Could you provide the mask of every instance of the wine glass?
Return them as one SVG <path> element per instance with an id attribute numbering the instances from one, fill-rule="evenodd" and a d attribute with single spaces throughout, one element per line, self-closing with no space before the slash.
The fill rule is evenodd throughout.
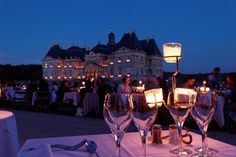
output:
<path id="1" fill-rule="evenodd" d="M 142 143 L 142 156 L 145 157 L 146 157 L 146 138 L 149 130 L 151 126 L 155 120 L 157 115 L 158 108 L 158 104 L 155 94 L 157 93 L 151 93 L 154 91 L 150 90 L 148 91 L 144 91 L 144 93 L 138 93 L 132 94 L 133 110 L 133 120 L 136 127 L 138 128 L 140 135 Z M 160 104 L 162 100 L 162 89 L 156 90 L 161 91 L 161 100 L 159 103 Z"/>
<path id="2" fill-rule="evenodd" d="M 207 92 L 203 91 L 198 91 L 196 100 L 196 104 L 191 108 L 190 112 L 192 116 L 196 122 L 201 132 L 202 136 L 202 147 L 195 149 L 200 153 L 194 154 L 194 156 L 199 157 L 210 157 L 216 153 L 218 152 L 218 151 L 211 148 L 209 150 L 207 140 L 207 134 L 208 126 L 212 119 L 212 117 L 215 111 L 216 105 L 216 94 L 210 91 Z"/>
<path id="3" fill-rule="evenodd" d="M 194 105 L 196 98 L 196 93 L 194 90 L 185 88 L 177 88 L 173 91 L 175 92 L 170 92 L 168 96 L 167 106 L 171 115 L 175 122 L 177 127 L 179 136 L 178 135 L 179 140 L 179 144 L 178 144 L 177 148 L 173 148 L 169 151 L 172 153 L 180 155 L 187 155 L 192 153 L 192 151 L 188 149 L 182 147 L 182 127 L 189 114 L 190 108 Z"/>
<path id="4" fill-rule="evenodd" d="M 126 131 L 132 120 L 132 107 L 131 96 L 128 94 L 118 94 L 114 93 L 112 94 L 108 94 L 105 96 L 103 113 L 104 115 L 105 122 L 107 123 L 110 128 L 111 132 L 113 133 L 116 144 L 117 152 L 117 157 L 119 157 L 121 156 L 120 149 L 121 142 Z"/>

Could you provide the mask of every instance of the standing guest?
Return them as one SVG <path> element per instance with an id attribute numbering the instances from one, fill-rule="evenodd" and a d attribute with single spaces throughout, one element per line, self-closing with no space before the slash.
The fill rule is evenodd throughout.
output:
<path id="1" fill-rule="evenodd" d="M 90 80 L 86 80 L 85 83 L 85 88 L 82 88 L 80 91 L 80 100 L 79 105 L 82 106 L 83 106 L 83 101 L 84 97 L 87 92 L 93 92 L 92 83 Z"/>
<path id="2" fill-rule="evenodd" d="M 105 96 L 107 93 L 106 85 L 105 84 L 105 80 L 103 78 L 99 78 L 97 81 L 97 87 L 98 87 L 97 91 L 99 99 L 99 103 L 100 113 L 102 113 L 103 109 L 103 105 L 105 97 Z"/>
<path id="3" fill-rule="evenodd" d="M 50 94 L 50 92 L 48 82 L 42 79 L 39 81 L 38 91 L 42 91 L 47 92 Z"/>
<path id="4" fill-rule="evenodd" d="M 229 98 L 230 102 L 229 104 L 225 104 L 224 110 L 225 118 L 225 125 L 227 130 L 231 133 L 236 134 L 236 83 L 234 78 L 233 80 L 233 76 L 232 74 L 228 74 L 226 78 L 227 78 L 227 83 L 228 87 L 232 90 L 231 91 Z"/>
<path id="5" fill-rule="evenodd" d="M 33 93 L 37 91 L 38 89 L 38 84 L 36 80 L 31 80 L 26 89 L 26 96 L 29 101 L 32 101 L 32 97 Z"/>
<path id="6" fill-rule="evenodd" d="M 12 79 L 10 82 L 9 80 L 6 84 L 5 91 L 6 99 L 8 100 L 12 100 L 14 96 L 15 83 Z"/>
<path id="7" fill-rule="evenodd" d="M 183 88 L 193 88 L 194 83 L 195 85 L 196 80 L 194 76 L 190 74 L 188 75 L 187 76 L 185 82 L 183 84 Z"/>
<path id="8" fill-rule="evenodd" d="M 145 90 L 153 89 L 158 88 L 160 87 L 157 81 L 157 78 L 155 76 L 151 76 L 148 80 L 148 81 L 145 87 Z"/>
<path id="9" fill-rule="evenodd" d="M 130 94 L 132 90 L 131 89 L 129 85 L 130 83 L 130 77 L 129 76 L 125 76 L 122 80 L 122 83 L 118 85 L 117 92 L 117 93 L 124 94 Z"/>
<path id="10" fill-rule="evenodd" d="M 207 83 L 210 88 L 214 88 L 218 86 L 220 84 L 221 78 L 221 74 L 220 76 L 221 70 L 219 67 L 215 67 L 213 71 L 208 77 L 208 82 Z"/>
<path id="11" fill-rule="evenodd" d="M 54 91 L 56 93 L 58 91 L 59 87 L 57 83 L 55 82 L 54 81 L 51 89 L 52 93 Z"/>
<path id="12" fill-rule="evenodd" d="M 64 95 L 64 93 L 68 92 L 72 92 L 71 91 L 69 84 L 69 81 L 65 80 L 62 81 L 64 82 L 62 82 L 60 87 L 59 88 L 57 92 L 57 98 L 59 102 L 62 102 Z"/>

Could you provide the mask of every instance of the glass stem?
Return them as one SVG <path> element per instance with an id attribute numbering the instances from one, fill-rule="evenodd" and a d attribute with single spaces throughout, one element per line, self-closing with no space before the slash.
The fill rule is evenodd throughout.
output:
<path id="1" fill-rule="evenodd" d="M 146 157 L 146 138 L 148 131 L 140 131 L 140 134 L 142 142 L 142 156 L 145 157 Z"/>
<path id="2" fill-rule="evenodd" d="M 121 142 L 118 138 L 118 140 L 116 140 L 116 145 L 117 153 L 117 157 L 121 157 L 121 153 L 120 148 Z"/>
<path id="3" fill-rule="evenodd" d="M 123 137 L 124 134 L 120 132 L 118 132 L 117 136 L 115 133 L 115 138 L 117 153 L 117 157 L 121 157 L 121 141 Z"/>
<path id="4" fill-rule="evenodd" d="M 207 152 L 208 147 L 207 134 L 208 125 L 204 127 L 202 133 L 202 153 L 204 156 Z"/>
<path id="5" fill-rule="evenodd" d="M 181 123 L 177 122 L 177 126 L 179 137 L 178 136 L 179 140 L 179 144 L 178 147 L 179 151 L 182 151 L 183 150 L 182 145 L 182 127 L 183 123 Z"/>

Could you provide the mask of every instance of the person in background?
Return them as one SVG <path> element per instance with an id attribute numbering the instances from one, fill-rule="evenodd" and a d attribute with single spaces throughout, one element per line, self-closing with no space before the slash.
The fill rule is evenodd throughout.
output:
<path id="1" fill-rule="evenodd" d="M 57 98 L 59 102 L 62 102 L 64 95 L 64 93 L 68 92 L 72 92 L 69 85 L 69 81 L 65 80 L 62 81 L 64 82 L 62 82 L 60 87 L 59 88 L 57 92 Z"/>
<path id="2" fill-rule="evenodd" d="M 36 80 L 31 80 L 26 89 L 26 96 L 27 98 L 31 103 L 32 99 L 33 92 L 36 92 L 38 89 L 38 84 Z"/>
<path id="3" fill-rule="evenodd" d="M 50 94 L 49 86 L 47 81 L 43 79 L 42 78 L 39 82 L 38 89 L 38 91 L 42 91 L 47 92 Z"/>
<path id="4" fill-rule="evenodd" d="M 51 91 L 56 93 L 58 91 L 59 87 L 57 83 L 55 82 L 53 82 L 52 86 Z"/>
<path id="5" fill-rule="evenodd" d="M 221 74 L 221 69 L 219 67 L 215 67 L 213 71 L 208 77 L 207 85 L 211 88 L 215 88 L 220 84 L 221 78 L 221 76 L 220 72 Z"/>
<path id="6" fill-rule="evenodd" d="M 187 75 L 184 83 L 183 84 L 183 88 L 193 88 L 194 83 L 195 85 L 196 80 L 194 76 L 190 74 L 188 75 Z"/>
<path id="7" fill-rule="evenodd" d="M 92 83 L 90 80 L 86 80 L 85 83 L 85 88 L 82 88 L 80 91 L 80 99 L 79 106 L 83 106 L 83 100 L 85 96 L 86 93 L 89 92 L 93 92 Z"/>
<path id="8" fill-rule="evenodd" d="M 226 78 L 227 80 L 227 84 L 228 86 L 231 91 L 230 96 L 229 94 L 229 99 L 228 104 L 225 104 L 224 108 L 225 122 L 225 126 L 228 131 L 229 132 L 233 134 L 236 134 L 236 84 L 235 79 L 234 79 L 232 74 L 228 74 Z"/>
<path id="9" fill-rule="evenodd" d="M 145 87 L 145 90 L 155 89 L 156 88 L 160 88 L 159 84 L 158 83 L 157 77 L 156 76 L 153 76 L 149 77 L 148 81 Z"/>
<path id="10" fill-rule="evenodd" d="M 12 100 L 14 96 L 15 83 L 12 79 L 10 82 L 9 80 L 6 84 L 5 91 L 6 99 L 8 100 Z"/>
<path id="11" fill-rule="evenodd" d="M 125 76 L 122 80 L 122 83 L 118 85 L 117 89 L 117 93 L 122 94 L 130 94 L 132 90 L 131 89 L 129 85 L 130 83 L 130 77 L 129 76 Z"/>

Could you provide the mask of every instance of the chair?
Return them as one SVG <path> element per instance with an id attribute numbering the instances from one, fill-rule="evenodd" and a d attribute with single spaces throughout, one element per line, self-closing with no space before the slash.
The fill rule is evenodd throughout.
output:
<path id="1" fill-rule="evenodd" d="M 35 102 L 36 106 L 36 111 L 40 110 L 38 109 L 49 111 L 50 107 L 50 101 L 51 97 L 50 92 L 46 91 L 37 91 L 36 94 L 36 104 Z"/>
<path id="2" fill-rule="evenodd" d="M 14 95 L 12 99 L 13 105 L 15 107 L 19 109 L 23 109 L 27 104 L 26 94 L 25 91 L 21 90 L 15 90 L 14 93 Z"/>
<path id="3" fill-rule="evenodd" d="M 15 90 L 13 98 L 14 103 L 15 102 L 25 102 L 26 100 L 25 95 L 26 95 L 25 91 L 19 90 Z"/>

